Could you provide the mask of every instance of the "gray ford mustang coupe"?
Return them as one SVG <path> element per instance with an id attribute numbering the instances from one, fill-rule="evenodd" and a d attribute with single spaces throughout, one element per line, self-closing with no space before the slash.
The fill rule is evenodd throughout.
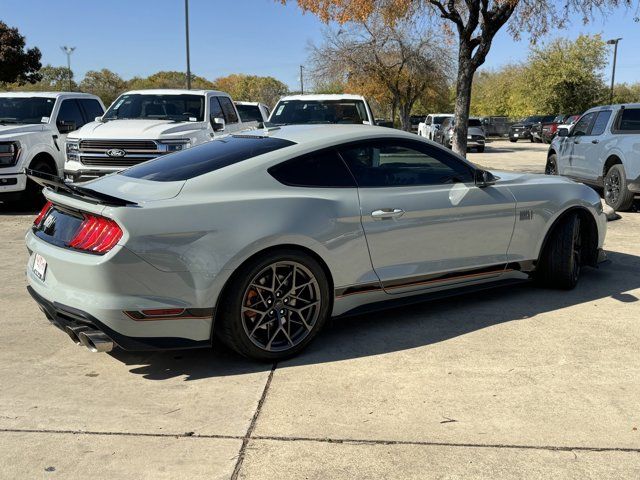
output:
<path id="1" fill-rule="evenodd" d="M 241 354 L 259 360 L 277 360 L 298 353 L 314 338 L 328 318 L 532 278 L 549 287 L 573 289 L 583 266 L 595 266 L 601 253 L 607 225 L 598 195 L 590 188 L 561 177 L 486 171 L 443 148 L 414 135 L 383 127 L 343 125 L 308 125 L 270 128 L 230 136 L 134 166 L 124 171 L 81 184 L 65 184 L 32 171 L 31 176 L 45 185 L 48 202 L 25 237 L 30 256 L 27 269 L 29 291 L 49 319 L 77 342 L 95 351 L 108 351 L 117 346 L 127 350 L 208 347 L 214 335 Z"/>

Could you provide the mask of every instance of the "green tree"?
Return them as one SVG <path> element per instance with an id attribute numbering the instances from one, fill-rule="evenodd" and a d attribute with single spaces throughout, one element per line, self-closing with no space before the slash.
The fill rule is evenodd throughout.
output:
<path id="1" fill-rule="evenodd" d="M 129 81 L 129 89 L 133 90 L 144 89 L 182 89 L 186 88 L 186 73 L 175 71 L 161 71 L 145 78 L 139 77 L 135 77 Z M 192 74 L 191 79 L 191 87 L 194 89 L 213 89 L 213 83 L 204 78 Z"/>
<path id="2" fill-rule="evenodd" d="M 614 86 L 614 93 L 613 102 L 622 104 L 625 103 L 640 103 L 640 83 L 636 83 L 630 84 L 622 83 Z"/>
<path id="3" fill-rule="evenodd" d="M 228 93 L 234 100 L 243 101 L 261 102 L 271 107 L 273 107 L 280 97 L 288 93 L 288 86 L 282 82 L 273 77 L 267 76 L 268 77 L 240 74 L 232 74 L 228 76 L 217 78 L 213 83 L 215 89 Z"/>
<path id="4" fill-rule="evenodd" d="M 605 99 L 607 91 L 604 79 L 604 69 L 607 59 L 606 44 L 599 35 L 579 35 L 575 41 L 559 38 L 542 47 L 532 49 L 527 65 L 525 77 L 532 103 L 539 113 L 580 113 L 600 103 Z"/>
<path id="5" fill-rule="evenodd" d="M 83 79 L 80 83 L 80 90 L 84 92 L 93 94 L 99 96 L 107 106 L 111 104 L 116 97 L 128 89 L 128 83 L 117 74 L 107 69 L 103 69 L 99 71 L 88 71 Z"/>
<path id="6" fill-rule="evenodd" d="M 25 37 L 21 35 L 17 29 L 8 27 L 4 22 L 0 21 L 0 84 L 5 83 L 16 83 L 20 85 L 27 83 L 34 83 L 41 79 L 38 72 L 41 67 L 41 51 L 37 48 L 25 49 Z"/>
<path id="7" fill-rule="evenodd" d="M 4 90 L 14 91 L 18 90 L 23 91 L 67 91 L 69 87 L 69 69 L 66 67 L 55 67 L 50 65 L 46 65 L 39 70 L 38 74 L 40 78 L 39 82 L 23 84 L 18 83 L 4 84 Z M 71 75 L 72 81 L 71 83 L 73 91 L 77 89 L 77 85 L 73 79 L 73 73 L 71 70 Z"/>

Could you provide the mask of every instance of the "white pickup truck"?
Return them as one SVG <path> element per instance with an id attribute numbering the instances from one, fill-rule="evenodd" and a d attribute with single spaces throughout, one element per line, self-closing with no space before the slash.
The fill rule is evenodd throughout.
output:
<path id="1" fill-rule="evenodd" d="M 435 114 L 430 114 L 425 118 L 424 122 L 420 122 L 418 125 L 418 135 L 419 135 L 435 142 L 437 133 L 441 127 L 444 120 L 448 118 L 452 118 L 455 116 L 452 114 L 445 114 L 437 113 Z"/>
<path id="2" fill-rule="evenodd" d="M 269 123 L 276 125 L 305 124 L 363 124 L 374 125 L 375 121 L 371 110 L 365 98 L 359 95 L 345 94 L 308 94 L 282 97 L 273 109 L 269 118 Z"/>
<path id="3" fill-rule="evenodd" d="M 65 181 L 78 182 L 87 181 L 137 164 L 165 154 L 178 151 L 204 143 L 217 137 L 258 126 L 256 122 L 243 122 L 230 96 L 224 92 L 208 90 L 143 90 L 126 92 L 117 98 L 102 117 L 69 135 L 66 142 L 66 161 L 64 171 Z"/>
<path id="4" fill-rule="evenodd" d="M 12 93 L 0 93 L 0 200 L 4 203 L 29 203 L 31 207 L 42 200 L 39 186 L 25 177 L 24 168 L 32 169 L 55 175 L 62 176 L 64 164 L 64 147 L 67 134 L 100 116 L 104 113 L 104 107 L 100 99 L 93 95 L 69 92 L 34 92 Z"/>

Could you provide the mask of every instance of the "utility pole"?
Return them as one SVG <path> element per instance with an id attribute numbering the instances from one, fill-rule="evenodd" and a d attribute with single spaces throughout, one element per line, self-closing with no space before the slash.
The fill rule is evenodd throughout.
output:
<path id="1" fill-rule="evenodd" d="M 187 76 L 186 83 L 187 89 L 190 90 L 191 88 L 191 80 L 190 57 L 190 51 L 189 28 L 189 0 L 185 0 L 185 16 L 186 38 L 186 59 L 187 65 L 186 78 Z"/>
<path id="2" fill-rule="evenodd" d="M 72 76 L 70 58 L 76 47 L 60 46 L 61 50 L 67 55 L 68 81 L 68 87 L 69 91 L 72 91 Z"/>
<path id="3" fill-rule="evenodd" d="M 304 69 L 303 65 L 300 65 L 300 80 L 301 94 L 304 94 L 304 87 L 303 70 Z"/>
<path id="4" fill-rule="evenodd" d="M 614 55 L 613 60 L 612 73 L 610 91 L 610 104 L 613 104 L 614 88 L 615 74 L 617 57 L 617 53 L 618 43 L 623 38 L 612 39 L 607 41 L 607 44 L 614 45 Z"/>

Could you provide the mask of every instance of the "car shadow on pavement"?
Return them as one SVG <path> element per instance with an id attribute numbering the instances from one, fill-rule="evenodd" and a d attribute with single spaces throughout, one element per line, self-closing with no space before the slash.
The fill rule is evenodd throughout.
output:
<path id="1" fill-rule="evenodd" d="M 498 288 L 458 297 L 429 302 L 331 321 L 312 344 L 296 358 L 278 364 L 278 368 L 291 368 L 296 366 L 341 361 L 427 346 L 502 323 L 524 320 L 539 314 L 601 299 L 608 298 L 627 303 L 640 301 L 636 296 L 628 292 L 640 287 L 640 257 L 618 252 L 607 252 L 610 260 L 596 269 L 585 269 L 577 288 L 571 291 L 551 290 L 537 287 L 530 283 Z M 223 347 L 215 344 L 214 349 L 148 353 L 132 353 L 116 350 L 111 354 L 117 359 L 132 367 L 130 372 L 151 380 L 161 380 L 184 375 L 186 380 L 193 380 L 268 371 L 271 365 L 244 359 Z"/>
<path id="2" fill-rule="evenodd" d="M 0 216 L 35 216 L 39 212 L 42 207 L 24 206 L 16 206 L 13 204 L 6 204 L 0 201 Z"/>

